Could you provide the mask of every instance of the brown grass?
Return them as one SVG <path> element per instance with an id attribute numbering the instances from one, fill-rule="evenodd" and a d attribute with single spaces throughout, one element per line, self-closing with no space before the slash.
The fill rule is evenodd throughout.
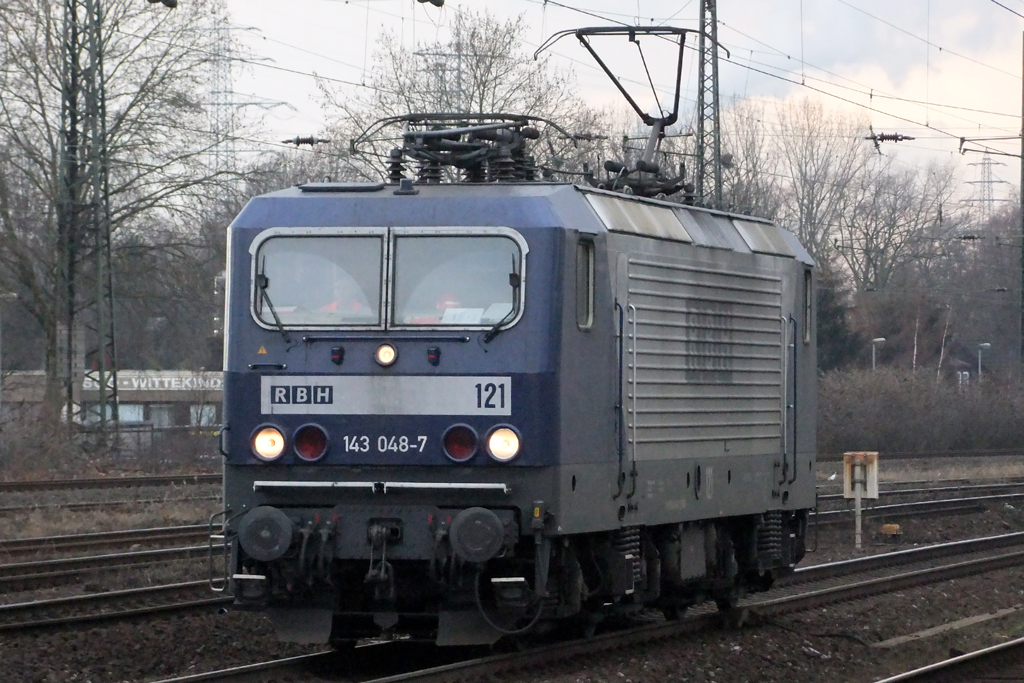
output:
<path id="1" fill-rule="evenodd" d="M 220 505 L 215 501 L 200 501 L 196 503 L 165 503 L 148 505 L 136 510 L 124 511 L 97 510 L 83 511 L 64 511 L 45 510 L 9 515 L 2 518 L 5 529 L 4 538 L 26 538 L 105 531 L 200 524 L 207 522 L 211 514 L 219 509 Z"/>
<path id="2" fill-rule="evenodd" d="M 217 451 L 216 436 L 210 430 L 178 429 L 137 433 L 127 432 L 119 438 L 101 436 L 64 425 L 24 415 L 17 419 L 0 424 L 0 480 L 20 480 L 95 477 L 122 474 L 149 474 L 205 472 L 220 472 L 221 458 Z"/>
<path id="3" fill-rule="evenodd" d="M 883 454 L 879 460 L 879 482 L 894 483 L 920 481 L 936 482 L 947 480 L 1001 480 L 1024 478 L 1024 457 L 983 457 L 967 456 L 960 458 L 945 457 L 926 459 L 886 459 Z M 836 478 L 830 482 L 837 485 L 842 484 L 842 463 L 834 461 L 818 462 L 816 478 L 819 483 L 829 482 L 830 475 L 837 474 Z"/>

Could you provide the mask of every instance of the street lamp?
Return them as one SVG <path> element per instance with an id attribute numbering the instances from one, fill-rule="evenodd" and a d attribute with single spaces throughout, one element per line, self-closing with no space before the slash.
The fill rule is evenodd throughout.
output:
<path id="1" fill-rule="evenodd" d="M 872 370 L 874 371 L 876 367 L 876 349 L 879 344 L 885 344 L 886 339 L 882 337 L 878 337 L 871 340 L 872 348 Z"/>
<path id="2" fill-rule="evenodd" d="M 991 344 L 987 342 L 978 344 L 978 365 L 977 370 L 978 382 L 981 383 L 982 371 L 982 351 L 991 348 Z"/>
<path id="3" fill-rule="evenodd" d="M 0 423 L 2 423 L 3 419 L 2 387 L 3 381 L 2 358 L 2 324 L 0 324 Z M 17 300 L 17 294 L 13 292 L 4 292 L 0 294 L 0 302 L 9 301 Z"/>

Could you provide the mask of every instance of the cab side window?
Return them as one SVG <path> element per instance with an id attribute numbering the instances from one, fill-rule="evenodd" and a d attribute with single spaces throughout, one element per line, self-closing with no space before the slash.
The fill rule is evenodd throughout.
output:
<path id="1" fill-rule="evenodd" d="M 594 302 L 594 276 L 595 256 L 594 243 L 588 239 L 580 239 L 577 244 L 576 257 L 576 320 L 579 330 L 589 330 L 593 324 Z"/>
<path id="2" fill-rule="evenodd" d="M 803 343 L 808 346 L 811 341 L 811 325 L 813 317 L 812 308 L 814 297 L 812 289 L 812 275 L 810 269 L 805 269 L 804 274 L 804 295 L 803 318 Z"/>

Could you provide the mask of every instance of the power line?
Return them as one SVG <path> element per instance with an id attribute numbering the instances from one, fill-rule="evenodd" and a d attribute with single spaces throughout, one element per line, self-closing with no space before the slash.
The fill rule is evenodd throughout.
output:
<path id="1" fill-rule="evenodd" d="M 849 3 L 845 0 L 833 0 L 844 5 L 873 19 L 894 29 L 941 51 L 1011 77 L 1015 79 L 1021 78 L 1016 74 L 1014 74 L 976 59 L 971 58 L 944 47 L 940 45 L 936 45 L 929 40 L 870 13 Z"/>
<path id="2" fill-rule="evenodd" d="M 990 0 L 995 4 L 1000 7 L 1021 18 L 1024 18 L 1024 15 L 1023 15 L 1001 3 L 996 0 Z"/>
<path id="3" fill-rule="evenodd" d="M 936 131 L 947 137 L 956 138 L 960 137 L 942 129 L 901 116 L 889 113 L 874 107 L 870 107 L 820 88 L 807 84 L 805 79 L 798 81 L 752 67 L 750 63 L 743 64 L 731 59 L 724 59 L 727 62 L 754 72 L 807 88 L 818 93 L 861 108 Z M 909 99 L 880 93 L 876 94 L 876 89 L 869 86 L 852 81 L 867 91 L 859 91 L 851 87 L 817 78 L 811 78 L 818 82 L 853 92 L 871 98 L 875 97 L 897 101 L 904 101 L 908 103 L 927 104 Z M 913 37 L 950 54 L 1017 78 L 1015 75 L 948 49 L 935 45 L 923 38 L 882 20 L 847 3 L 843 0 L 836 0 L 866 14 L 868 16 L 907 33 Z M 523 0 L 533 4 L 551 4 L 589 16 L 621 24 L 620 22 L 593 12 L 584 10 L 551 0 Z M 764 46 L 774 50 L 779 54 L 791 59 L 789 55 L 736 29 L 728 27 L 732 30 Z M 960 109 L 974 113 L 983 113 L 1017 118 L 1013 115 L 942 105 L 937 105 L 953 109 Z M 840 78 L 843 77 L 811 64 L 813 68 Z M 751 62 L 770 69 L 778 69 L 778 67 L 760 62 Z M 961 117 L 956 117 L 966 122 L 983 125 L 979 122 Z M 1003 130 L 997 127 L 992 127 L 998 130 Z M 793 72 L 782 70 L 787 73 Z"/>
<path id="4" fill-rule="evenodd" d="M 877 89 L 838 74 L 811 63 L 806 64 L 810 67 L 829 75 L 849 82 L 866 89 L 862 94 L 869 94 L 874 97 L 917 104 L 961 110 L 973 113 L 979 113 L 1019 119 L 1020 115 L 940 103 L 929 102 L 885 94 Z M 771 50 L 776 54 L 787 59 L 794 59 L 791 55 L 743 32 L 738 29 L 719 20 L 719 24 L 728 29 Z M 811 76 L 812 79 L 838 87 L 852 88 Z M 771 66 L 762 62 L 756 62 L 764 66 Z"/>

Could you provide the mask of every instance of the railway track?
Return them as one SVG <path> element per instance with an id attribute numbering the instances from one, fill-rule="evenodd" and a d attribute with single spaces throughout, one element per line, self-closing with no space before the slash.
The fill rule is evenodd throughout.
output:
<path id="1" fill-rule="evenodd" d="M 984 511 L 988 504 L 1024 500 L 1024 491 L 1015 493 L 981 496 L 877 505 L 863 508 L 862 513 L 864 518 L 873 518 L 896 519 L 910 517 L 939 516 Z M 823 525 L 848 523 L 855 513 L 852 509 L 813 511 L 809 516 L 809 523 Z"/>
<path id="2" fill-rule="evenodd" d="M 944 482 L 940 485 L 934 486 L 894 487 L 884 489 L 879 491 L 879 498 L 886 498 L 912 496 L 925 496 L 943 493 L 970 494 L 1004 492 L 1024 492 L 1024 479 L 997 483 L 980 484 L 968 483 L 952 485 Z M 841 493 L 818 493 L 817 498 L 820 507 L 821 503 L 845 502 L 849 501 Z"/>
<path id="3" fill-rule="evenodd" d="M 138 551 L 15 563 L 0 565 L 0 594 L 34 590 L 67 584 L 68 582 L 99 571 L 166 564 L 172 562 L 207 558 L 208 545 Z"/>
<path id="4" fill-rule="evenodd" d="M 187 611 L 226 606 L 233 600 L 229 597 L 211 595 L 206 581 L 188 582 L 35 601 L 0 606 L 0 631 L 67 625 L 87 622 L 110 621 L 151 614 Z M 882 571 L 907 564 L 922 563 L 973 553 L 991 553 L 987 557 L 980 557 L 969 561 L 919 569 L 910 576 L 928 576 L 927 572 L 950 572 L 949 567 L 962 567 L 967 571 L 993 570 L 985 567 L 1001 568 L 1008 562 L 1019 562 L 1024 556 L 1024 532 L 938 545 L 799 569 L 792 578 L 779 584 L 780 589 L 796 595 L 808 592 L 795 589 L 798 585 L 824 582 L 851 576 L 863 577 L 872 571 Z M 874 583 L 862 581 L 845 586 L 835 586 L 816 589 L 832 595 L 837 590 L 869 591 L 865 595 L 875 594 L 881 582 L 891 580 L 891 574 L 882 574 L 871 579 Z M 1017 552 L 996 555 L 992 553 L 1017 546 Z M 783 595 L 782 600 L 788 604 L 792 597 Z"/>
<path id="5" fill-rule="evenodd" d="M 1004 683 L 1016 681 L 1024 681 L 1024 637 L 997 645 L 971 652 L 907 672 L 880 680 L 875 683 L 959 683 L 965 681 L 990 681 Z"/>
<path id="6" fill-rule="evenodd" d="M 100 478 L 62 479 L 19 481 L 0 481 L 0 492 L 48 491 L 125 488 L 135 488 L 147 486 L 165 486 L 211 484 L 219 484 L 222 480 L 221 474 L 199 473 L 174 475 L 154 475 Z"/>
<path id="7" fill-rule="evenodd" d="M 5 540 L 0 540 L 0 557 L 11 559 L 72 551 L 104 549 L 108 550 L 131 549 L 140 544 L 150 544 L 162 545 L 170 543 L 180 543 L 199 544 L 206 540 L 209 529 L 207 524 L 100 532 L 80 534 Z"/>
<path id="8" fill-rule="evenodd" d="M 188 560 L 205 557 L 207 546 L 203 543 L 207 529 L 205 525 L 186 526 L 4 541 L 0 545 L 0 556 L 22 558 L 46 552 L 103 548 L 110 549 L 146 543 L 164 544 L 174 542 L 196 543 L 190 546 L 126 551 L 76 557 L 38 559 L 0 564 L 0 593 L 33 590 L 61 585 L 100 570 L 145 566 L 172 561 Z M 985 501 L 991 502 L 992 497 L 962 500 L 934 501 L 874 507 L 864 513 L 867 517 L 882 516 L 888 519 L 909 516 L 919 517 L 929 514 L 946 514 L 983 509 Z M 841 523 L 849 518 L 849 511 L 819 512 L 815 523 L 822 524 Z"/>
<path id="9" fill-rule="evenodd" d="M 22 505 L 0 507 L 0 514 L 14 514 L 42 510 L 89 510 L 127 508 L 137 509 L 143 506 L 177 503 L 191 503 L 203 501 L 218 501 L 222 498 L 218 496 L 191 496 L 174 498 L 133 499 L 127 500 L 79 502 L 38 503 Z"/>
<path id="10" fill-rule="evenodd" d="M 207 581 L 194 581 L 175 584 L 130 589 L 5 605 L 0 605 L 0 631 L 22 631 L 33 628 L 64 626 L 82 623 L 117 620 L 140 616 L 222 607 L 232 602 L 232 598 L 212 594 Z"/>
<path id="11" fill-rule="evenodd" d="M 549 666 L 568 659 L 581 658 L 698 632 L 753 618 L 768 618 L 788 613 L 812 609 L 844 600 L 859 599 L 1020 565 L 1024 560 L 1024 550 L 1019 549 L 964 561 L 953 562 L 896 574 L 888 574 L 832 586 L 806 589 L 791 584 L 772 597 L 744 600 L 738 609 L 728 613 L 711 612 L 712 608 L 697 610 L 684 620 L 655 623 L 603 634 L 589 639 L 557 643 L 510 654 L 495 655 L 402 672 L 382 678 L 360 679 L 364 683 L 434 682 L 484 678 Z M 329 669 L 332 662 L 341 662 L 339 653 L 329 652 L 266 662 L 219 671 L 167 679 L 158 683 L 197 683 L 201 681 L 217 681 L 221 683 L 255 683 L 285 680 L 294 681 L 315 681 L 317 669 Z M 1024 533 L 960 543 L 973 545 L 944 544 L 931 549 L 933 553 L 960 553 L 966 548 L 993 550 L 1001 543 L 1024 544 Z M 828 571 L 820 567 L 807 568 L 806 573 L 819 572 L 818 581 L 834 577 L 827 574 L 862 574 L 869 562 L 880 563 L 883 555 L 835 564 L 843 566 Z M 360 668 L 359 657 L 349 653 L 344 658 L 345 669 Z M 390 661 L 408 659 L 390 654 Z M 907 552 L 889 554 L 902 556 L 904 562 Z"/>
<path id="12" fill-rule="evenodd" d="M 972 450 L 954 451 L 935 451 L 907 452 L 879 451 L 879 459 L 890 460 L 914 460 L 921 459 L 930 460 L 936 458 L 970 458 L 993 457 L 1007 457 L 1018 456 L 1022 454 L 1021 449 L 1013 449 Z M 816 457 L 817 462 L 843 462 L 843 453 L 818 453 Z"/>
<path id="13" fill-rule="evenodd" d="M 33 556 L 32 560 L 11 562 L 0 565 L 0 593 L 40 589 L 68 583 L 86 574 L 106 569 L 145 566 L 164 562 L 195 559 L 206 556 L 206 525 L 184 526 L 0 541 L 0 557 L 16 560 Z M 875 506 L 864 511 L 866 518 L 881 517 L 887 519 L 941 515 L 978 511 L 995 502 L 1024 499 L 1024 492 L 1011 494 Z M 848 510 L 818 512 L 812 515 L 812 523 L 823 525 L 847 522 L 851 514 Z M 43 553 L 57 553 L 77 550 L 118 549 L 127 547 L 127 551 L 77 557 L 37 559 Z M 137 550 L 136 546 L 143 544 L 190 544 L 177 547 Z"/>

